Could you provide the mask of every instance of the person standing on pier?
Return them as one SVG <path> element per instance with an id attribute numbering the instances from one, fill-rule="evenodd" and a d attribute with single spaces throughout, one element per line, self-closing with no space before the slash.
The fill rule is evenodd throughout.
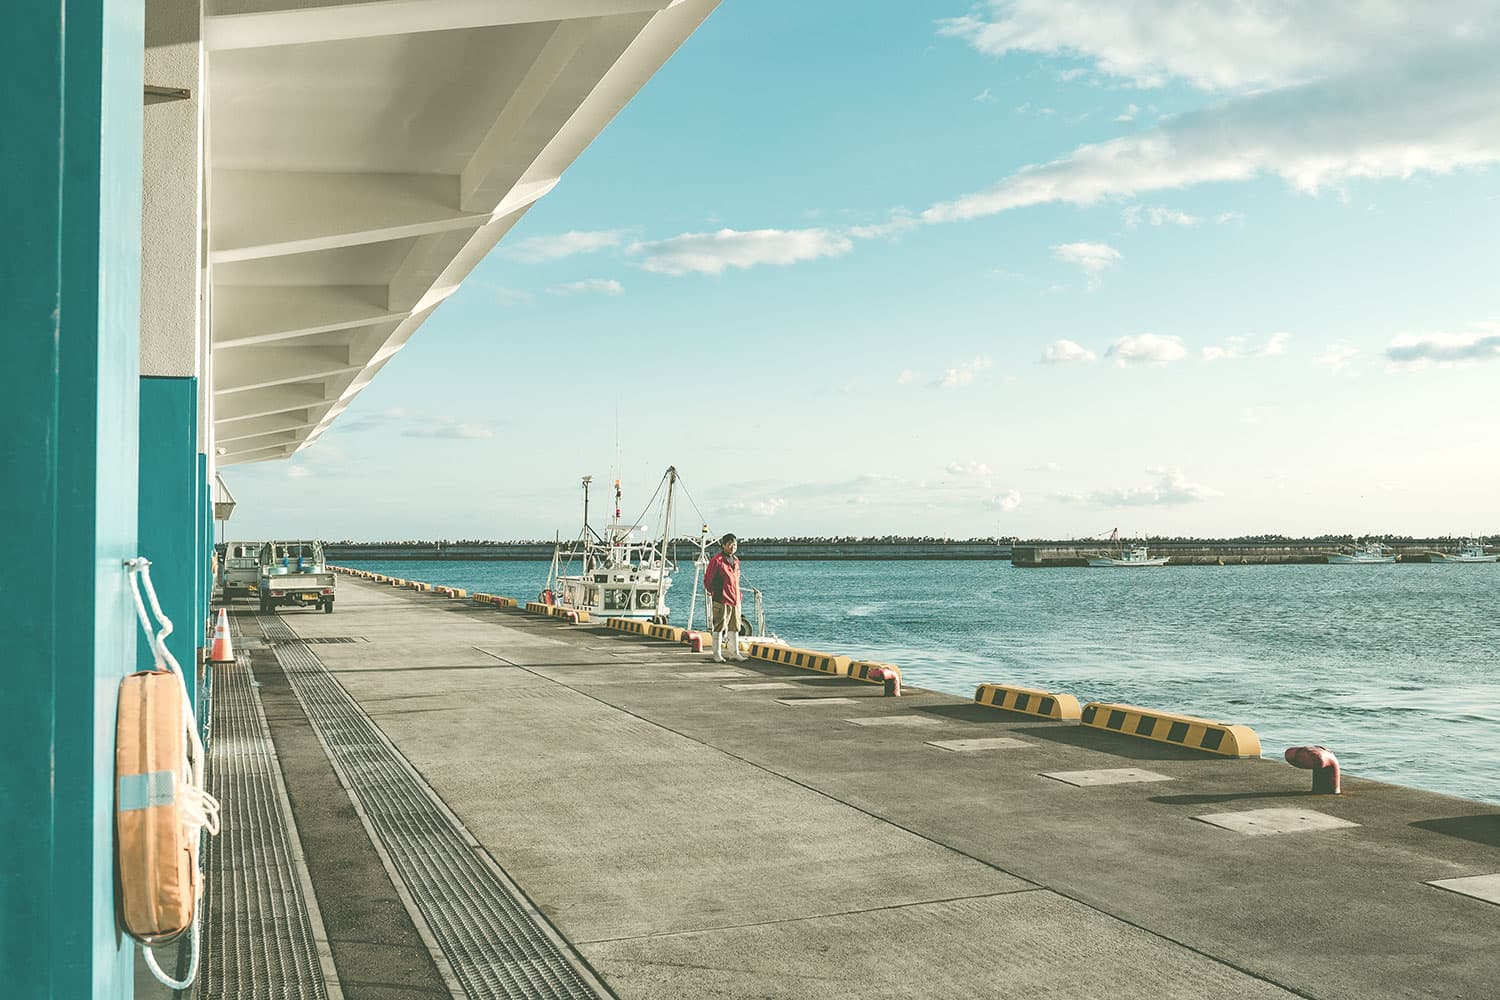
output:
<path id="1" fill-rule="evenodd" d="M 721 550 L 710 559 L 704 571 L 704 586 L 710 600 L 710 618 L 714 662 L 725 662 L 724 647 L 726 632 L 729 636 L 729 655 L 736 660 L 744 660 L 738 641 L 740 622 L 739 562 L 736 556 L 737 537 L 729 532 L 720 539 Z"/>

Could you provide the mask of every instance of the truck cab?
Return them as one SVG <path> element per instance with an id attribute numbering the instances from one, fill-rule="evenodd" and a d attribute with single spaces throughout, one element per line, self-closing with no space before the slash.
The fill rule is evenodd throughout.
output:
<path id="1" fill-rule="evenodd" d="M 266 542 L 261 548 L 258 561 L 257 586 L 261 612 L 266 612 L 280 606 L 321 607 L 325 613 L 333 613 L 335 594 L 334 575 L 326 566 L 321 542 L 312 540 Z"/>
<path id="2" fill-rule="evenodd" d="M 220 580 L 225 601 L 238 597 L 254 597 L 258 590 L 259 555 L 264 543 L 259 541 L 233 541 L 225 544 L 220 563 Z"/>

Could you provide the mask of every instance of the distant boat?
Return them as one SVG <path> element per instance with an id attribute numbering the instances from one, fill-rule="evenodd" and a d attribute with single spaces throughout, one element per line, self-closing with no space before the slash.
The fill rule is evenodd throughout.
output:
<path id="1" fill-rule="evenodd" d="M 1326 557 L 1329 565 L 1388 564 L 1396 562 L 1396 556 L 1386 554 L 1385 547 L 1376 541 L 1367 543 L 1356 543 L 1350 552 L 1333 553 Z"/>
<path id="2" fill-rule="evenodd" d="M 1137 544 L 1126 547 L 1123 543 L 1119 543 L 1116 548 L 1100 555 L 1088 559 L 1088 566 L 1098 568 L 1108 568 L 1115 567 L 1124 568 L 1165 566 L 1171 557 L 1151 557 L 1145 544 Z M 1111 540 L 1117 540 L 1117 531 L 1112 536 Z"/>
<path id="3" fill-rule="evenodd" d="M 1486 555 L 1483 543 L 1476 540 L 1468 540 L 1463 543 L 1456 553 L 1433 552 L 1430 557 L 1432 562 L 1445 563 L 1494 563 L 1500 560 L 1500 553 Z"/>

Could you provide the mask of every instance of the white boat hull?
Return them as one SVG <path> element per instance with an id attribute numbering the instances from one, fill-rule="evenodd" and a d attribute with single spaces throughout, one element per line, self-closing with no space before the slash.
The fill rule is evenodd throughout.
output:
<path id="1" fill-rule="evenodd" d="M 1157 567 L 1166 565 L 1171 557 L 1156 557 L 1142 560 L 1134 559 L 1093 558 L 1088 561 L 1089 566 L 1095 568 L 1124 568 Z"/>
<path id="2" fill-rule="evenodd" d="M 1328 564 L 1333 565 L 1391 564 L 1397 562 L 1397 557 L 1393 555 L 1389 556 L 1358 556 L 1342 554 L 1332 554 L 1328 556 Z"/>
<path id="3" fill-rule="evenodd" d="M 1476 555 L 1464 555 L 1442 554 L 1434 553 L 1430 561 L 1441 563 L 1494 563 L 1500 560 L 1500 554 Z"/>

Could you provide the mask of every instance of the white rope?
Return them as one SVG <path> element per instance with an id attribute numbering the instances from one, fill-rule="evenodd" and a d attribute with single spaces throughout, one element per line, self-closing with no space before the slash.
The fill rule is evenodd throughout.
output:
<path id="1" fill-rule="evenodd" d="M 183 823 L 193 837 L 201 837 L 201 831 L 207 830 L 212 837 L 218 835 L 220 803 L 204 789 L 204 750 L 193 705 L 181 666 L 165 643 L 175 627 L 161 607 L 150 576 L 150 562 L 142 556 L 125 562 L 138 618 L 152 649 L 154 670 L 170 670 L 178 680 L 186 717 L 185 728 L 190 746 L 187 780 L 178 779 L 177 792 Z M 190 931 L 190 964 L 184 980 L 173 979 L 160 968 L 151 946 L 142 943 L 145 962 L 155 977 L 164 985 L 173 990 L 185 990 L 196 980 L 200 955 L 199 943 L 203 881 L 200 858 L 194 916 Z M 142 581 L 152 611 L 162 627 L 154 632 L 140 591 Z"/>

